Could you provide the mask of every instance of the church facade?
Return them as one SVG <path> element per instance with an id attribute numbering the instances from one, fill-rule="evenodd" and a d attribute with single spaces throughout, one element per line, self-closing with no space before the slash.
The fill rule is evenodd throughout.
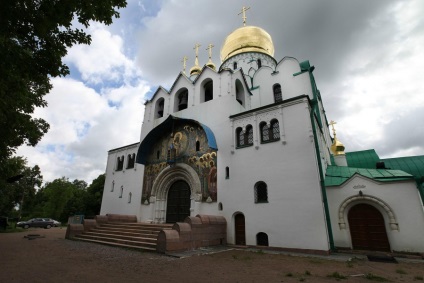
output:
<path id="1" fill-rule="evenodd" d="M 413 172 L 400 166 L 385 166 L 391 160 L 382 161 L 375 152 L 344 153 L 344 147 L 335 135 L 331 136 L 322 99 L 313 75 L 314 67 L 307 61 L 299 62 L 296 58 L 286 57 L 279 61 L 273 58 L 274 48 L 271 36 L 260 27 L 244 26 L 230 33 L 221 48 L 221 65 L 217 68 L 209 57 L 209 61 L 203 68 L 199 67 L 197 56 L 189 75 L 180 72 L 170 90 L 159 87 L 150 100 L 145 103 L 145 112 L 139 142 L 109 151 L 101 214 L 135 214 L 139 222 L 164 223 L 183 222 L 186 217 L 200 214 L 223 216 L 227 222 L 227 243 L 239 245 L 266 246 L 309 251 L 327 252 L 336 248 L 418 252 L 424 252 L 424 221 L 423 192 L 424 158 L 416 157 L 412 162 L 418 169 Z"/>

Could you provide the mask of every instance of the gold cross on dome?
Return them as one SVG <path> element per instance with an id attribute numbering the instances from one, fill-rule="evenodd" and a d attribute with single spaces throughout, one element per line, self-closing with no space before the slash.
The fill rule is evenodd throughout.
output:
<path id="1" fill-rule="evenodd" d="M 335 124 L 337 124 L 335 121 L 331 120 L 329 124 L 332 126 L 333 135 L 335 138 L 336 134 L 336 131 L 334 127 Z"/>
<path id="2" fill-rule="evenodd" d="M 186 57 L 188 56 L 184 56 L 181 62 L 183 63 L 183 69 L 184 75 L 186 72 L 186 62 L 188 58 Z"/>
<path id="3" fill-rule="evenodd" d="M 238 15 L 242 14 L 243 24 L 245 27 L 246 25 L 246 19 L 247 19 L 246 15 L 246 11 L 250 9 L 250 7 L 245 7 L 243 6 L 241 11 Z"/>
<path id="4" fill-rule="evenodd" d="M 198 49 L 201 45 L 197 43 L 196 43 L 193 49 L 195 50 L 195 54 L 197 58 L 198 56 Z"/>
<path id="5" fill-rule="evenodd" d="M 207 49 L 205 50 L 208 50 L 209 54 L 209 59 L 211 59 L 212 53 L 212 49 L 214 46 L 215 45 L 209 44 Z"/>

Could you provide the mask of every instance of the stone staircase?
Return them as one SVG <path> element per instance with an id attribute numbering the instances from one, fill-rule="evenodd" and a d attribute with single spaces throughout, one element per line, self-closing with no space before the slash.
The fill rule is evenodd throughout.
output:
<path id="1" fill-rule="evenodd" d="M 158 235 L 161 230 L 167 230 L 172 228 L 173 224 L 161 224 L 139 223 L 104 223 L 88 230 L 79 235 L 75 235 L 75 239 L 85 241 L 114 246 L 149 251 L 156 251 L 157 239 Z"/>

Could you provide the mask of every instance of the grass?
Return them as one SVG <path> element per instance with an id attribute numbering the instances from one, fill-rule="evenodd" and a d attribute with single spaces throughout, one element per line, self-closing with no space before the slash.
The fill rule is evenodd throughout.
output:
<path id="1" fill-rule="evenodd" d="M 338 272 L 334 272 L 332 273 L 327 275 L 328 278 L 333 278 L 337 280 L 338 281 L 342 279 L 347 279 L 347 276 L 343 275 Z"/>
<path id="2" fill-rule="evenodd" d="M 386 282 L 389 281 L 389 280 L 383 277 L 377 275 L 371 274 L 373 273 L 369 273 L 365 275 L 365 278 L 372 281 L 382 282 Z"/>
<path id="3" fill-rule="evenodd" d="M 407 272 L 402 269 L 396 269 L 396 273 L 401 274 L 407 274 Z"/>

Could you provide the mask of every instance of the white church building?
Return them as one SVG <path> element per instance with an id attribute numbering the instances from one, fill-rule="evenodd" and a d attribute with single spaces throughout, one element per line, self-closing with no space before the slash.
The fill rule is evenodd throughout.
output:
<path id="1" fill-rule="evenodd" d="M 209 61 L 203 67 L 199 67 L 197 49 L 195 64 L 188 73 L 180 72 L 169 90 L 159 87 L 150 100 L 146 101 L 144 118 L 141 129 L 140 142 L 110 150 L 108 156 L 101 214 L 136 215 L 138 222 L 163 223 L 183 222 L 187 216 L 206 215 L 223 216 L 226 221 L 226 242 L 235 245 L 263 246 L 325 253 L 335 249 L 353 249 L 410 252 L 424 252 L 424 156 L 409 157 L 381 160 L 374 150 L 346 153 L 334 130 L 331 136 L 328 119 L 325 114 L 323 100 L 313 75 L 314 67 L 307 61 L 300 62 L 290 56 L 276 61 L 271 36 L 262 28 L 246 25 L 230 33 L 223 42 L 220 54 L 222 64 L 217 68 L 212 61 L 209 48 Z"/>

